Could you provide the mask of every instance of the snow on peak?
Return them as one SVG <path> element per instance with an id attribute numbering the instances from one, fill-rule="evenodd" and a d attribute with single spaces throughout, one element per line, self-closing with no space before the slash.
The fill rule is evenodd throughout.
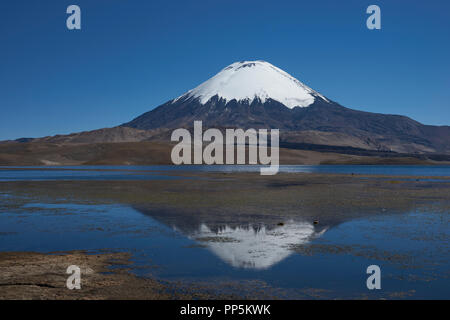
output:
<path id="1" fill-rule="evenodd" d="M 216 95 L 220 98 L 230 101 L 234 99 L 241 101 L 245 100 L 251 103 L 256 97 L 263 103 L 268 99 L 276 100 L 289 108 L 300 107 L 306 107 L 312 104 L 315 100 L 318 97 L 328 102 L 326 98 L 302 83 L 284 71 L 265 61 L 258 60 L 256 61 L 246 61 L 236 62 L 228 66 L 211 78 L 178 98 L 174 100 L 174 102 L 182 98 L 198 98 L 203 105 Z"/>

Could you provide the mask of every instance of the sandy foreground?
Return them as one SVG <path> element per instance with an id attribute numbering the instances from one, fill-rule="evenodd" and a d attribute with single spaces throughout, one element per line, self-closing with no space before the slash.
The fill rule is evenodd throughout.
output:
<path id="1" fill-rule="evenodd" d="M 140 280 L 123 271 L 116 271 L 113 275 L 105 273 L 108 265 L 126 263 L 127 255 L 122 253 L 110 254 L 88 255 L 82 252 L 44 254 L 29 252 L 1 252 L 0 257 L 0 299 L 114 299 L 127 297 L 132 298 L 156 299 L 169 297 L 161 293 L 163 286 L 157 282 L 149 279 Z M 69 275 L 65 273 L 69 266 L 76 263 L 80 267 L 82 278 L 82 290 L 69 290 L 66 286 L 66 281 Z"/>

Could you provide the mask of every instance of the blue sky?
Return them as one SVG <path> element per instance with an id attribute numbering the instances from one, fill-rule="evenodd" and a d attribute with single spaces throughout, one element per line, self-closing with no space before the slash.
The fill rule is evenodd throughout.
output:
<path id="1" fill-rule="evenodd" d="M 92 0 L 54 0 L 38 1 L 6 0 L 0 2 L 0 140 L 61 134 L 119 125 L 191 89 L 235 61 L 261 59 L 278 66 L 314 89 L 347 107 L 374 112 L 406 115 L 426 124 L 450 125 L 450 1 L 360 1 L 354 0 L 278 1 L 192 0 L 188 1 Z M 72 4 L 80 5 L 82 12 L 82 31 L 71 31 L 66 28 L 66 7 Z M 382 29 L 371 31 L 366 28 L 366 8 L 371 4 L 380 5 L 382 15 Z"/>

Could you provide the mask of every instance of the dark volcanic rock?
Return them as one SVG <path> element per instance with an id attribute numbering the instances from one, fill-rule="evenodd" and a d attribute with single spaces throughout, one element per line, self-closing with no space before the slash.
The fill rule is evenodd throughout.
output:
<path id="1" fill-rule="evenodd" d="M 177 101 L 172 100 L 138 117 L 121 126 L 144 130 L 163 128 L 171 129 L 178 128 L 191 128 L 195 120 L 201 120 L 204 127 L 229 128 L 279 128 L 282 138 L 291 142 L 304 142 L 304 132 L 313 132 L 317 137 L 309 135 L 308 143 L 363 147 L 367 149 L 403 152 L 429 152 L 450 153 L 450 126 L 430 126 L 424 125 L 405 116 L 380 114 L 360 111 L 346 108 L 334 102 L 329 102 L 319 99 L 309 106 L 304 108 L 298 107 L 291 109 L 276 101 L 269 99 L 262 103 L 259 99 L 255 99 L 251 102 L 232 100 L 228 102 L 215 96 L 203 105 L 197 98 L 181 99 Z M 324 137 L 324 133 L 330 133 L 324 141 L 319 141 L 319 137 Z M 339 137 L 340 141 L 333 141 L 333 137 Z"/>

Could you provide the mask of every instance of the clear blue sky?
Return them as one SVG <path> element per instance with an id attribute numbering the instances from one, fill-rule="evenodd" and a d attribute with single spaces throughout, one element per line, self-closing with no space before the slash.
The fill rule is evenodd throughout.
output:
<path id="1" fill-rule="evenodd" d="M 266 60 L 283 69 L 316 90 L 347 107 L 374 112 L 406 115 L 426 124 L 450 125 L 450 1 L 354 0 L 277 1 L 215 0 L 155 1 L 145 0 L 47 0 L 43 1 L 1 0 L 0 5 L 0 140 L 61 134 L 119 125 L 191 89 L 234 61 L 256 59 Z M 71 4 L 80 5 L 82 12 L 82 31 L 69 31 L 66 27 L 66 7 Z M 382 14 L 382 30 L 372 32 L 366 28 L 366 7 L 371 4 L 380 5 Z"/>

